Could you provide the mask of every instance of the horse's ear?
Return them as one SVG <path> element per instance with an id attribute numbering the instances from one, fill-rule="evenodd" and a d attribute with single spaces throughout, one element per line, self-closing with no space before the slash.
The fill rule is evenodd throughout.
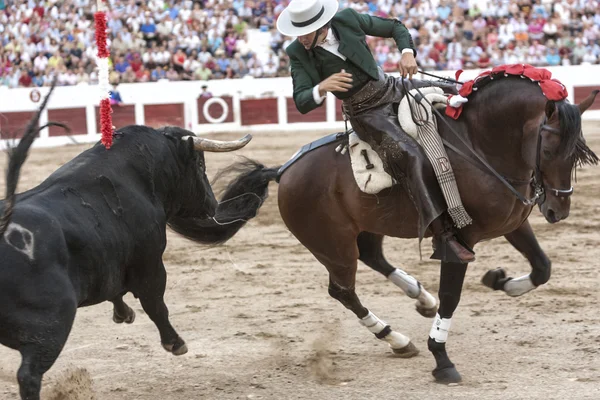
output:
<path id="1" fill-rule="evenodd" d="M 578 104 L 578 108 L 579 108 L 581 114 L 583 114 L 594 102 L 596 96 L 600 91 L 600 90 L 593 90 L 588 97 Z"/>
<path id="2" fill-rule="evenodd" d="M 550 100 L 548 100 L 545 107 L 545 113 L 548 120 L 553 116 L 556 111 L 556 105 L 554 101 Z"/>

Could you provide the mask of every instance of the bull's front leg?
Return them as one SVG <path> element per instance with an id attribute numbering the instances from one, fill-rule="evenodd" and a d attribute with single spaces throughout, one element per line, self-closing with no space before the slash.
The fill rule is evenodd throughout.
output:
<path id="1" fill-rule="evenodd" d="M 528 259 L 531 265 L 532 269 L 531 273 L 517 278 L 508 277 L 504 269 L 500 268 L 488 271 L 482 279 L 482 283 L 494 290 L 502 290 L 510 296 L 520 296 L 545 283 L 549 280 L 551 272 L 551 261 L 541 248 L 529 223 L 529 221 L 525 221 L 518 229 L 506 235 L 505 238 L 519 251 Z"/>
<path id="2" fill-rule="evenodd" d="M 132 293 L 139 298 L 141 305 L 148 316 L 155 324 L 159 331 L 162 345 L 164 349 L 175 355 L 184 355 L 188 350 L 184 340 L 180 337 L 171 324 L 169 320 L 169 312 L 164 300 L 164 294 L 166 286 L 166 271 L 162 260 L 155 268 L 146 267 L 146 273 L 132 279 Z"/>

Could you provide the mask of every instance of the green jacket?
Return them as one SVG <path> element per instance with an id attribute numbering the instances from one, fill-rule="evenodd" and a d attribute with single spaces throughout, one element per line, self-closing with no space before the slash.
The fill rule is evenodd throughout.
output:
<path id="1" fill-rule="evenodd" d="M 367 74 L 374 79 L 378 79 L 378 66 L 366 42 L 366 35 L 394 39 L 399 49 L 412 48 L 416 56 L 416 50 L 408 30 L 400 21 L 393 19 L 385 19 L 364 14 L 359 14 L 350 7 L 339 12 L 333 17 L 331 25 L 334 32 L 340 43 L 338 51 Z M 296 106 L 300 113 L 305 114 L 323 104 L 317 104 L 314 100 L 312 93 L 313 87 L 328 77 L 320 77 L 309 56 L 308 52 L 299 41 L 295 40 L 286 48 L 286 52 L 290 58 L 294 90 L 293 95 Z"/>

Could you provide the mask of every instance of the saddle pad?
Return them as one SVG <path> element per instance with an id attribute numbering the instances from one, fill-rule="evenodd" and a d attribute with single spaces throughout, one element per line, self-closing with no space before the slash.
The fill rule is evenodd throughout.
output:
<path id="1" fill-rule="evenodd" d="M 279 169 L 276 181 L 278 182 L 283 173 L 297 161 L 310 152 L 316 149 L 332 143 L 341 143 L 337 146 L 335 151 L 342 155 L 346 153 L 346 149 L 349 149 L 349 157 L 356 182 L 361 191 L 370 194 L 376 194 L 383 190 L 392 186 L 396 182 L 383 168 L 383 163 L 377 153 L 372 149 L 370 145 L 359 138 L 351 129 L 348 134 L 341 132 L 329 135 L 307 144 L 300 149 Z"/>
<path id="2" fill-rule="evenodd" d="M 353 173 L 357 184 L 362 192 L 370 194 L 375 194 L 393 185 L 396 181 L 384 170 L 382 160 L 369 144 L 361 140 L 353 131 L 349 136 L 349 141 L 348 146 Z"/>

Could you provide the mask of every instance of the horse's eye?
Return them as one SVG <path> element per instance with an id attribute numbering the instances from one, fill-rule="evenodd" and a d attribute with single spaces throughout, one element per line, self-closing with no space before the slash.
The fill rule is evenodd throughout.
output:
<path id="1" fill-rule="evenodd" d="M 544 157 L 548 159 L 552 158 L 552 153 L 548 150 L 544 150 L 543 153 Z"/>

